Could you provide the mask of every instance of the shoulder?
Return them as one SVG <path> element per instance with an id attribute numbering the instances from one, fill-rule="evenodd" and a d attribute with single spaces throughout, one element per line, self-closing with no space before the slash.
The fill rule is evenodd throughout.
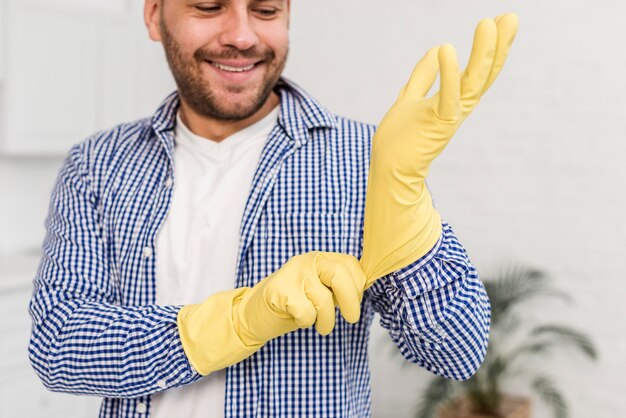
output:
<path id="1" fill-rule="evenodd" d="M 286 109 L 286 114 L 293 123 L 293 125 L 304 126 L 318 135 L 345 140 L 350 140 L 353 142 L 362 142 L 369 143 L 374 133 L 376 126 L 334 113 L 321 103 L 303 88 L 291 80 L 282 77 L 277 87 L 284 95 L 281 103 Z"/>
<path id="2" fill-rule="evenodd" d="M 99 194 L 121 178 L 136 171 L 133 167 L 144 166 L 159 160 L 159 154 L 162 150 L 153 130 L 150 117 L 123 123 L 95 133 L 72 147 L 67 154 L 63 168 L 73 178 L 81 179 L 83 183 L 88 184 L 92 192 Z"/>
<path id="3" fill-rule="evenodd" d="M 376 129 L 375 125 L 356 120 L 348 117 L 332 114 L 333 126 L 320 130 L 316 130 L 316 134 L 326 138 L 327 141 L 335 145 L 336 152 L 343 154 L 346 153 L 355 153 L 359 154 L 363 157 L 368 157 L 370 150 L 373 137 Z"/>
<path id="4" fill-rule="evenodd" d="M 337 133 L 339 136 L 357 139 L 361 139 L 369 142 L 373 136 L 376 129 L 376 125 L 363 122 L 343 116 L 337 115 L 334 114 L 337 128 Z"/>
<path id="5" fill-rule="evenodd" d="M 93 164 L 109 159 L 121 154 L 128 154 L 128 152 L 143 145 L 147 142 L 155 139 L 152 130 L 150 118 L 143 118 L 134 121 L 122 123 L 105 130 L 98 131 L 75 146 L 82 151 L 85 158 Z"/>
<path id="6" fill-rule="evenodd" d="M 71 152 L 81 152 L 85 159 L 92 167 L 113 162 L 119 159 L 131 159 L 139 163 L 144 160 L 163 150 L 164 145 L 159 140 L 155 131 L 167 131 L 173 129 L 176 111 L 178 107 L 178 97 L 175 90 L 163 100 L 153 115 L 127 122 L 121 123 L 110 128 L 97 132 L 76 145 Z"/>

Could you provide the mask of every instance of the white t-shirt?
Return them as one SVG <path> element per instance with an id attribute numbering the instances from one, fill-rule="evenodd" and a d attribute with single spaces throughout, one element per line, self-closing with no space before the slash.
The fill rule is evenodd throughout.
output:
<path id="1" fill-rule="evenodd" d="M 245 205 L 263 146 L 278 117 L 278 106 L 260 121 L 218 142 L 195 135 L 182 122 L 178 114 L 175 134 L 173 195 L 170 210 L 158 234 L 156 248 L 156 267 L 157 305 L 181 305 L 201 302 L 212 294 L 235 287 L 236 264 L 238 252 L 240 227 Z M 189 418 L 224 417 L 225 368 L 210 374 L 191 384 L 159 392 L 152 397 L 151 418 L 185 417 Z"/>

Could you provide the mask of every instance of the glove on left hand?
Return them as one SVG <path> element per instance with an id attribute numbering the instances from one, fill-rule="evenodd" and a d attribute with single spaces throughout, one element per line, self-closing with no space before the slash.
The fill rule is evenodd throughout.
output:
<path id="1" fill-rule="evenodd" d="M 432 162 L 443 150 L 466 117 L 470 114 L 501 71 L 517 31 L 518 20 L 516 14 L 508 13 L 493 19 L 482 19 L 477 26 L 471 55 L 466 70 L 460 73 L 454 48 L 448 44 L 430 49 L 416 66 L 409 80 L 377 129 L 373 139 L 365 209 L 363 255 L 361 260 L 367 279 L 366 289 L 377 279 L 419 259 L 435 245 L 441 234 L 441 218 L 432 205 L 431 197 L 425 183 Z M 440 72 L 440 91 L 430 98 L 425 97 Z"/>

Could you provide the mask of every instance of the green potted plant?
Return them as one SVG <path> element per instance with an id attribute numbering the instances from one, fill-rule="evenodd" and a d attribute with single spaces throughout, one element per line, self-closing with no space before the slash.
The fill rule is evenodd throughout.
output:
<path id="1" fill-rule="evenodd" d="M 496 277 L 483 279 L 491 304 L 491 326 L 489 343 L 484 362 L 476 373 L 468 380 L 459 382 L 436 376 L 428 384 L 417 407 L 416 418 L 525 418 L 530 417 L 530 399 L 506 393 L 504 386 L 520 379 L 529 385 L 532 392 L 537 394 L 540 400 L 549 406 L 555 418 L 568 418 L 568 406 L 565 398 L 555 384 L 553 378 L 531 367 L 557 350 L 568 346 L 578 350 L 591 359 L 597 359 L 597 351 L 589 337 L 569 327 L 556 324 L 529 324 L 528 315 L 524 315 L 523 305 L 532 299 L 542 296 L 570 299 L 568 295 L 548 286 L 546 274 L 539 270 L 518 266 L 508 266 Z"/>

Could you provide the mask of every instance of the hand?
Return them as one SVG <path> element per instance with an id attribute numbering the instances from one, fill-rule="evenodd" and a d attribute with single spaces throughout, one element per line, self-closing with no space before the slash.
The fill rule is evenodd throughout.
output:
<path id="1" fill-rule="evenodd" d="M 431 163 L 443 150 L 461 124 L 478 104 L 482 96 L 500 73 L 517 30 L 517 18 L 515 14 L 509 13 L 493 19 L 483 19 L 477 24 L 471 55 L 466 69 L 460 73 L 454 47 L 448 44 L 430 49 L 415 68 L 408 82 L 400 93 L 398 98 L 377 129 L 373 145 L 377 159 L 372 161 L 383 168 L 398 170 L 410 177 L 413 181 L 426 179 Z M 441 90 L 429 98 L 425 97 L 435 81 L 439 72 L 441 73 Z"/>
<path id="2" fill-rule="evenodd" d="M 433 247 L 441 234 L 441 218 L 434 208 L 424 181 L 428 175 L 431 163 L 443 150 L 466 117 L 470 114 L 501 71 L 517 31 L 517 16 L 509 12 L 494 19 L 482 19 L 476 27 L 471 55 L 466 69 L 460 73 L 454 47 L 448 44 L 430 49 L 416 66 L 409 80 L 379 126 L 373 138 L 364 223 L 364 249 L 361 261 L 367 277 L 366 289 L 378 278 L 416 261 Z M 440 73 L 440 91 L 429 98 L 425 97 Z"/>
<path id="3" fill-rule="evenodd" d="M 258 283 L 233 304 L 233 320 L 238 333 L 244 343 L 248 345 L 263 343 L 286 333 L 302 328 L 307 328 L 315 324 L 316 330 L 322 335 L 328 335 L 335 327 L 335 303 L 339 306 L 341 313 L 348 322 L 357 323 L 360 317 L 360 308 L 365 282 L 365 275 L 357 259 L 349 255 L 337 253 L 310 252 L 293 257 L 278 270 Z"/>
<path id="4" fill-rule="evenodd" d="M 314 324 L 321 335 L 328 335 L 335 327 L 335 304 L 339 306 L 341 313 L 348 322 L 354 323 L 359 320 L 365 277 L 363 270 L 355 257 L 339 253 L 311 252 L 293 257 L 279 269 L 252 287 L 242 287 L 215 293 L 199 304 L 184 305 L 177 315 L 177 326 L 183 348 L 190 363 L 199 374 L 206 375 L 236 363 L 248 357 L 261 348 L 267 341 L 300 328 L 308 328 Z"/>

